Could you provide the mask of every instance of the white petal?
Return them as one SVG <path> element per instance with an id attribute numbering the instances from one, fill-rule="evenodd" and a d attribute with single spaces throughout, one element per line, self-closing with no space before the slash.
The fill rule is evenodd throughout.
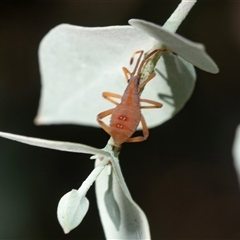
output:
<path id="1" fill-rule="evenodd" d="M 57 214 L 58 220 L 64 231 L 64 233 L 68 233 L 79 225 L 83 219 L 87 212 L 89 207 L 89 202 L 87 198 L 85 196 L 87 192 L 100 173 L 104 168 L 104 166 L 97 166 L 91 173 L 78 190 L 74 189 L 66 194 L 60 199 L 57 210 Z"/>
<path id="2" fill-rule="evenodd" d="M 107 168 L 104 169 L 99 176 L 96 181 L 96 192 L 98 207 L 105 234 L 106 239 L 150 239 L 150 232 L 148 222 L 146 217 L 143 211 L 139 207 L 133 200 L 128 190 L 121 172 L 121 170 L 117 162 L 118 160 L 115 158 L 112 162 L 113 170 L 110 175 Z"/>
<path id="3" fill-rule="evenodd" d="M 182 0 L 181 2 L 176 9 L 172 14 L 168 20 L 167 20 L 163 26 L 166 29 L 172 32 L 175 32 L 178 28 L 182 22 L 188 14 L 191 9 L 197 1 L 195 0 Z"/>
<path id="4" fill-rule="evenodd" d="M 235 138 L 233 146 L 233 155 L 234 159 L 233 163 L 238 177 L 239 186 L 240 184 L 240 125 L 239 125 L 236 131 Z"/>
<path id="5" fill-rule="evenodd" d="M 196 74 L 193 65 L 187 62 L 180 57 L 169 53 L 164 53 L 161 58 L 158 62 L 156 66 L 156 76 L 153 80 L 149 82 L 144 91 L 141 97 L 144 98 L 149 98 L 151 95 L 150 99 L 163 103 L 163 107 L 160 109 L 149 109 L 141 110 L 146 120 L 148 127 L 154 127 L 168 120 L 174 116 L 186 103 L 190 97 L 194 89 L 196 78 Z"/>
<path id="6" fill-rule="evenodd" d="M 81 144 L 68 142 L 56 141 L 42 139 L 30 137 L 23 136 L 4 132 L 0 132 L 0 136 L 5 138 L 23 143 L 35 146 L 40 147 L 57 150 L 69 152 L 73 152 L 91 154 L 97 154 L 108 157 L 110 156 L 108 153 L 100 149 Z"/>
<path id="7" fill-rule="evenodd" d="M 138 30 L 130 26 L 123 26 L 101 27 L 92 28 L 75 26 L 63 24 L 58 26 L 53 29 L 45 36 L 40 45 L 39 56 L 42 86 L 40 105 L 35 123 L 40 124 L 47 124 L 72 123 L 99 127 L 96 118 L 97 114 L 107 109 L 115 106 L 102 98 L 102 91 L 108 91 L 122 94 L 127 86 L 127 82 L 122 71 L 122 67 L 129 67 L 129 62 L 132 55 L 135 51 L 140 50 L 148 51 L 154 40 Z"/>
<path id="8" fill-rule="evenodd" d="M 175 33 L 173 33 L 166 29 L 160 26 L 153 23 L 138 19 L 131 19 L 128 23 L 137 28 L 142 30 L 147 35 L 151 36 L 163 44 L 167 46 L 169 49 L 197 67 L 205 71 L 212 73 L 216 73 L 219 71 L 217 66 L 215 63 L 205 51 L 203 44 L 193 42 Z"/>

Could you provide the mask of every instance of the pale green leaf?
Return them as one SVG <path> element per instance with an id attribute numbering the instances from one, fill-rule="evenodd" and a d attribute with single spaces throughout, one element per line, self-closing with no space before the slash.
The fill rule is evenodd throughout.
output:
<path id="1" fill-rule="evenodd" d="M 49 140 L 37 138 L 23 136 L 4 132 L 0 132 L 1 137 L 16 141 L 30 145 L 45 148 L 57 150 L 61 151 L 72 152 L 90 154 L 99 154 L 103 156 L 109 157 L 110 155 L 106 152 L 100 149 L 99 149 L 89 146 L 83 144 L 67 142 Z"/>
<path id="2" fill-rule="evenodd" d="M 129 24 L 143 31 L 147 36 L 151 36 L 156 39 L 160 43 L 166 46 L 167 49 L 169 49 L 190 63 L 203 70 L 212 73 L 218 73 L 219 70 L 216 64 L 206 52 L 204 47 L 202 44 L 193 42 L 156 24 L 142 20 L 138 19 L 129 19 Z"/>
<path id="3" fill-rule="evenodd" d="M 108 91 L 122 95 L 128 83 L 123 74 L 121 66 L 128 66 L 128 62 L 133 52 L 140 49 L 148 51 L 154 40 L 138 30 L 136 30 L 129 26 L 121 26 L 101 28 L 86 28 L 67 25 L 61 25 L 51 31 L 44 39 L 41 44 L 40 51 L 40 58 L 42 78 L 42 90 L 39 110 L 36 120 L 37 124 L 47 124 L 72 123 L 99 127 L 96 118 L 97 114 L 115 106 L 102 98 L 102 91 Z M 165 61 L 162 59 L 158 64 L 156 68 L 157 76 L 147 84 L 142 97 L 157 101 L 161 101 L 164 105 L 162 109 L 154 109 L 143 111 L 148 127 L 154 127 L 164 122 L 169 119 L 185 104 L 192 92 L 195 81 L 195 74 L 193 68 L 180 58 L 170 61 L 171 66 L 165 66 Z M 177 80 L 184 85 L 179 88 L 184 88 L 186 85 L 191 86 L 176 94 L 176 88 L 170 89 Z M 174 101 L 169 104 L 169 100 L 161 97 L 166 96 Z M 174 104 L 177 102 L 183 102 L 180 104 Z"/>
<path id="4" fill-rule="evenodd" d="M 107 167 L 103 170 L 99 176 L 96 181 L 96 192 L 98 207 L 102 224 L 104 229 L 106 239 L 150 239 L 150 234 L 149 225 L 146 217 L 144 213 L 140 208 L 134 201 L 131 196 L 123 178 L 120 167 L 118 163 L 118 159 L 112 156 L 111 166 L 113 171 L 109 172 Z M 99 160 L 97 160 L 96 163 L 97 165 Z"/>
<path id="5" fill-rule="evenodd" d="M 80 188 L 77 190 L 74 189 L 67 193 L 60 199 L 57 210 L 57 214 L 58 220 L 63 229 L 66 234 L 68 233 L 79 225 L 85 216 L 88 210 L 89 206 L 89 202 L 87 198 L 85 196 L 87 192 L 92 185 L 93 183 L 104 168 L 104 166 L 97 166 L 82 184 Z"/>

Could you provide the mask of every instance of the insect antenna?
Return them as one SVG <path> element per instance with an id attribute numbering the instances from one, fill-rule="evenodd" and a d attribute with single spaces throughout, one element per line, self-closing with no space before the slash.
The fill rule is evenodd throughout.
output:
<path id="1" fill-rule="evenodd" d="M 139 53 L 140 53 L 139 58 L 138 56 L 137 62 L 133 71 L 131 74 L 132 76 L 135 75 L 136 72 L 140 63 L 140 61 L 142 57 L 144 51 L 142 50 L 141 50 L 134 52 L 134 53 L 130 60 L 130 64 L 131 66 L 134 60 L 134 56 Z"/>
<path id="2" fill-rule="evenodd" d="M 142 69 L 145 63 L 146 64 L 147 63 L 151 56 L 158 52 L 163 51 L 160 49 L 156 49 L 154 50 L 145 56 L 145 57 L 141 63 L 138 69 L 138 73 L 137 73 L 139 76 L 141 69 L 142 71 Z"/>

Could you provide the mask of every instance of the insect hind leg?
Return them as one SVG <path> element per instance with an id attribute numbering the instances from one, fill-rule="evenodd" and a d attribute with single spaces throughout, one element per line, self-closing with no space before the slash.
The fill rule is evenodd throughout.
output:
<path id="1" fill-rule="evenodd" d="M 141 142 L 147 139 L 149 135 L 149 131 L 145 120 L 142 114 L 141 113 L 141 117 L 140 121 L 142 125 L 142 128 L 143 136 L 138 136 L 130 138 L 125 142 Z"/>
<path id="2" fill-rule="evenodd" d="M 108 116 L 113 113 L 114 108 L 110 109 L 109 109 L 98 114 L 97 116 L 97 120 L 99 124 L 103 129 L 103 130 L 109 134 L 110 136 L 110 130 L 109 126 L 108 126 L 101 120 L 104 118 Z"/>
<path id="3" fill-rule="evenodd" d="M 164 105 L 162 103 L 147 99 L 140 99 L 140 103 L 141 102 L 147 103 L 152 105 L 146 106 L 142 106 L 141 104 L 140 108 L 143 109 L 149 109 L 156 108 L 160 108 Z"/>

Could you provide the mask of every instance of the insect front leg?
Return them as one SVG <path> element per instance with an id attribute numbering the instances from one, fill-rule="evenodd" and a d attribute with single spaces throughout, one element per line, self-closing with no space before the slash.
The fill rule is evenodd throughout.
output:
<path id="1" fill-rule="evenodd" d="M 97 120 L 99 124 L 103 129 L 103 130 L 109 134 L 110 136 L 110 130 L 109 126 L 108 126 L 101 120 L 104 118 L 112 114 L 112 113 L 114 109 L 114 108 L 107 110 L 98 114 L 97 116 Z"/>
<path id="2" fill-rule="evenodd" d="M 149 133 L 147 125 L 145 120 L 142 114 L 141 113 L 141 117 L 140 121 L 142 125 L 143 136 L 139 136 L 130 138 L 125 142 L 141 142 L 147 139 L 149 135 Z"/>

